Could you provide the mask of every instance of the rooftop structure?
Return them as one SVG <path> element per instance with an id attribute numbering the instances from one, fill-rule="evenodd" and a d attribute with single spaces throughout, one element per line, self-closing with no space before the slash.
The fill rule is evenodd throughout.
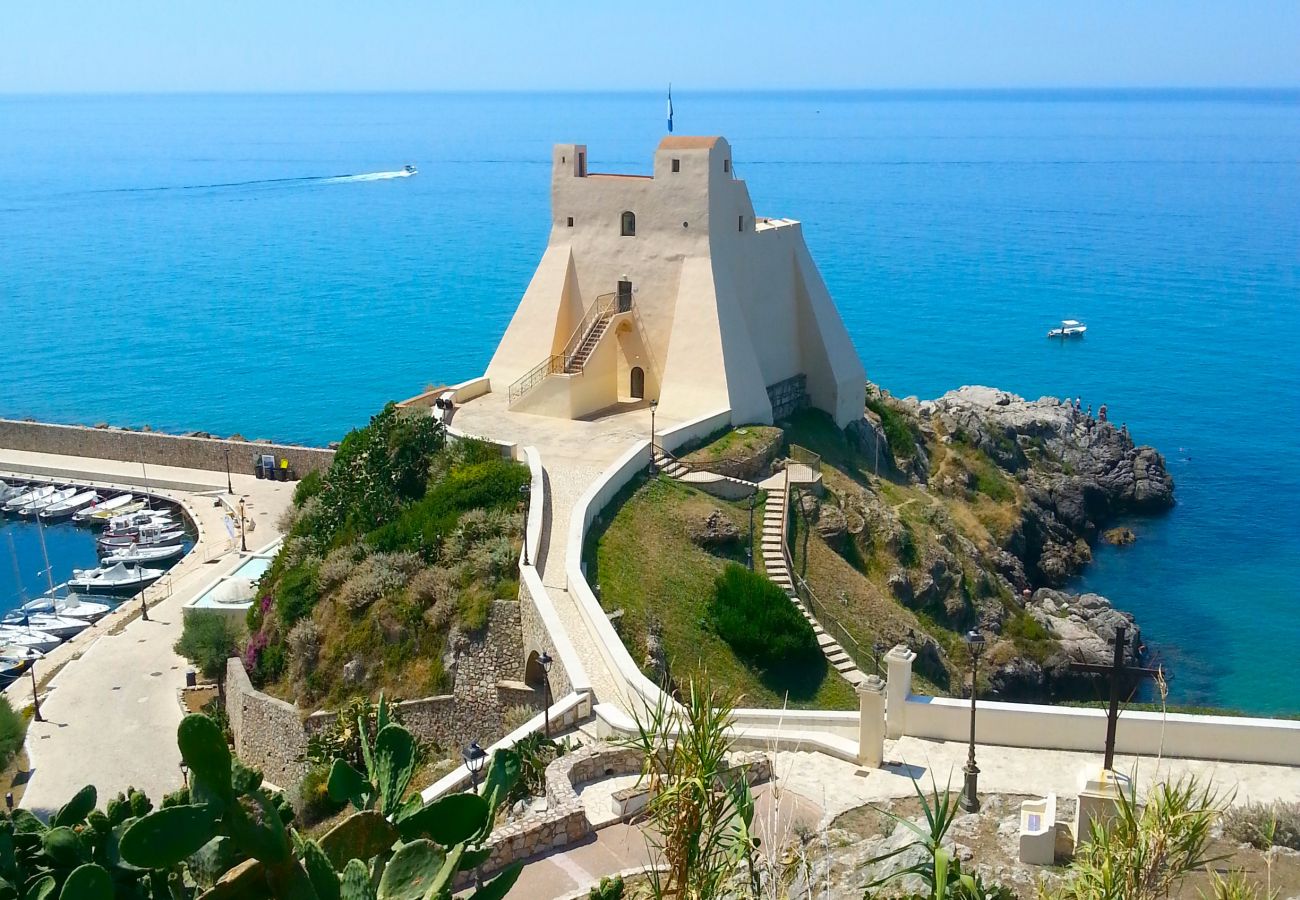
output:
<path id="1" fill-rule="evenodd" d="M 552 229 L 546 251 L 486 371 L 494 393 L 508 392 L 509 410 L 568 419 L 588 418 L 633 408 L 655 398 L 664 416 L 681 420 L 729 408 L 734 422 L 771 422 L 806 403 L 829 412 L 841 427 L 862 416 L 865 372 L 794 220 L 756 217 L 745 183 L 735 177 L 731 149 L 724 137 L 666 137 L 656 149 L 652 177 L 590 173 L 586 145 L 558 144 L 552 153 Z"/>

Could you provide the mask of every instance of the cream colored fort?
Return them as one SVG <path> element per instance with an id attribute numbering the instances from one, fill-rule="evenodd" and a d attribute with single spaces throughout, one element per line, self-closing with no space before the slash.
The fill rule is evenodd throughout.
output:
<path id="1" fill-rule="evenodd" d="M 794 220 L 756 217 L 745 183 L 735 177 L 731 148 L 723 137 L 667 137 L 655 150 L 652 176 L 590 173 L 585 144 L 558 144 L 552 153 L 552 229 L 547 248 L 486 372 L 493 392 L 508 392 L 509 410 L 568 419 L 591 418 L 630 409 L 656 398 L 664 418 L 682 420 L 729 407 L 733 422 L 771 423 L 803 400 L 829 413 L 842 428 L 862 416 L 865 372 Z"/>

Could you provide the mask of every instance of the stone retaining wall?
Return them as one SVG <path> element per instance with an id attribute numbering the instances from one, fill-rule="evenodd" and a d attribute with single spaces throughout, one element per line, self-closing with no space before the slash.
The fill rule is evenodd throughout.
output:
<path id="1" fill-rule="evenodd" d="M 255 456 L 272 453 L 278 461 L 284 457 L 299 478 L 311 471 L 328 469 L 334 455 L 334 450 L 264 442 L 241 441 L 172 435 L 161 433 L 0 419 L 0 446 L 7 449 L 132 462 L 143 462 L 148 465 L 167 466 L 225 472 L 228 449 L 231 472 L 254 475 Z"/>
<path id="2" fill-rule="evenodd" d="M 452 670 L 455 674 L 453 694 L 404 701 L 395 705 L 403 724 L 420 740 L 446 748 L 459 748 L 474 738 L 486 747 L 505 732 L 501 715 L 508 706 L 523 705 L 541 710 L 542 696 L 519 681 L 523 673 L 518 601 L 495 601 L 486 627 L 479 633 L 454 637 Z M 238 657 L 227 661 L 226 684 L 227 707 L 237 757 L 244 763 L 261 769 L 268 781 L 287 791 L 297 785 L 308 769 L 303 759 L 309 737 L 334 722 L 336 712 L 318 711 L 305 716 L 297 706 L 254 689 Z"/>

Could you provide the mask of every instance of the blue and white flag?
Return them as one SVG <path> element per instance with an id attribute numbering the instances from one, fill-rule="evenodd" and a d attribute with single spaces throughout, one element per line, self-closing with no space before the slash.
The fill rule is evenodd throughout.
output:
<path id="1" fill-rule="evenodd" d="M 667 109 L 667 129 L 669 133 L 673 133 L 673 108 L 671 94 L 671 83 L 668 88 Z"/>

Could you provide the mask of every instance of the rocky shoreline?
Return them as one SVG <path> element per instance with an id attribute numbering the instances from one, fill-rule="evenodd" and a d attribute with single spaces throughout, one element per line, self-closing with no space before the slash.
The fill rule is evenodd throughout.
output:
<path id="1" fill-rule="evenodd" d="M 996 635 L 1002 633 L 1010 615 L 1004 598 L 1013 596 L 1036 626 L 1033 633 L 1052 650 L 1039 655 L 1021 654 L 992 660 L 989 688 L 996 695 L 1020 699 L 1058 698 L 1088 694 L 1095 677 L 1071 671 L 1071 662 L 1110 663 L 1116 629 L 1122 625 L 1134 639 L 1128 656 L 1134 664 L 1143 658 L 1140 630 L 1131 614 L 1118 610 L 1101 595 L 1069 593 L 1059 589 L 1092 560 L 1091 546 L 1122 517 L 1162 513 L 1174 505 L 1174 484 L 1161 454 L 1152 447 L 1136 444 L 1126 427 L 1103 421 L 1054 398 L 1029 400 L 989 387 L 965 386 L 934 400 L 898 399 L 879 392 L 887 414 L 904 416 L 916 446 L 900 447 L 898 422 L 891 431 L 880 415 L 869 414 L 851 434 L 860 450 L 884 450 L 897 475 L 939 497 L 970 494 L 972 475 L 932 470 L 931 459 L 942 445 L 977 450 L 1018 486 L 1019 516 L 994 552 L 982 551 L 960 535 L 940 534 L 940 545 L 929 548 L 917 566 L 895 572 L 888 581 L 896 599 L 913 609 L 943 604 L 953 622 L 960 620 L 964 603 L 971 603 L 980 627 Z M 997 589 L 975 598 L 961 588 L 964 560 L 972 560 Z M 889 515 L 867 503 L 861 512 L 873 528 L 889 528 Z"/>

